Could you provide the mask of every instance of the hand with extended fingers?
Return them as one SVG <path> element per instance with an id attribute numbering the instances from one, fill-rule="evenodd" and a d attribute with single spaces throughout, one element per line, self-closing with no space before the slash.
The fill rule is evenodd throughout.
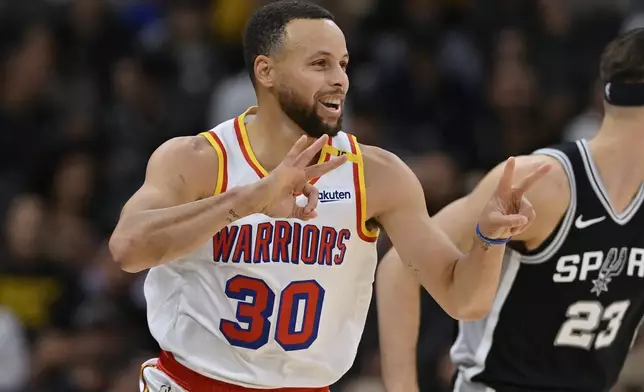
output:
<path id="1" fill-rule="evenodd" d="M 537 183 L 551 168 L 550 164 L 542 164 L 514 186 L 514 176 L 515 160 L 512 156 L 506 161 L 503 173 L 495 192 L 482 213 L 477 229 L 477 234 L 486 242 L 494 244 L 505 243 L 511 237 L 525 231 L 534 220 L 536 215 L 530 202 L 524 197 L 525 193 Z"/>
<path id="2" fill-rule="evenodd" d="M 318 190 L 308 182 L 337 168 L 347 161 L 347 157 L 343 156 L 331 159 L 327 162 L 311 165 L 311 161 L 327 142 L 329 136 L 323 135 L 306 149 L 307 137 L 303 136 L 296 142 L 280 164 L 270 174 L 260 181 L 257 192 L 261 192 L 262 203 L 261 212 L 271 217 L 280 218 L 296 218 L 304 220 L 308 220 L 317 217 L 316 209 L 318 202 Z M 305 206 L 301 207 L 296 204 L 296 195 L 302 193 L 308 200 Z"/>

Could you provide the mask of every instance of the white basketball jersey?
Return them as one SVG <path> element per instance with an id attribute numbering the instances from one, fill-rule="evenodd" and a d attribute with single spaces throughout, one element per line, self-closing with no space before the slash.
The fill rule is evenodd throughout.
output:
<path id="1" fill-rule="evenodd" d="M 362 159 L 358 143 L 353 136 L 341 132 L 323 148 L 320 161 L 327 160 L 333 155 L 348 154 L 349 160 L 343 166 L 313 181 L 319 192 L 318 217 L 306 222 L 294 219 L 273 219 L 261 214 L 250 215 L 226 227 L 195 252 L 173 262 L 150 269 L 145 284 L 148 322 L 152 334 L 163 350 L 173 353 L 180 363 L 208 377 L 240 386 L 259 388 L 302 387 L 321 387 L 333 384 L 352 366 L 362 334 L 371 298 L 376 264 L 376 241 L 378 233 L 368 231 L 365 225 L 366 201 Z M 245 117 L 254 113 L 252 108 L 236 119 L 225 122 L 203 135 L 211 142 L 219 157 L 219 169 L 216 193 L 256 181 L 267 174 L 253 154 L 245 128 Z M 304 196 L 298 196 L 298 204 L 303 205 Z"/>

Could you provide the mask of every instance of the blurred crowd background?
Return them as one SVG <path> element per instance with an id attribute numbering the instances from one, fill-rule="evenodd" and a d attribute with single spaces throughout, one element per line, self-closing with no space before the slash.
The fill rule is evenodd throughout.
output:
<path id="1" fill-rule="evenodd" d="M 137 392 L 139 364 L 158 353 L 157 346 L 147 332 L 142 284 L 145 274 L 133 275 L 120 272 L 105 247 L 124 201 L 142 184 L 146 162 L 152 151 L 169 137 L 195 134 L 235 116 L 255 102 L 253 89 L 242 65 L 241 34 L 247 14 L 267 0 L 0 0 L 0 221 L 3 229 L 0 244 L 0 392 Z M 604 45 L 621 31 L 644 25 L 644 3 L 624 0 L 329 0 L 320 2 L 334 12 L 347 37 L 352 59 L 350 69 L 351 85 L 344 128 L 364 143 L 382 146 L 399 154 L 414 170 L 424 185 L 431 213 L 470 189 L 484 172 L 509 155 L 522 154 L 558 141 L 593 136 L 602 118 L 602 90 L 597 81 L 599 56 Z M 445 354 L 455 335 L 455 325 L 426 294 L 418 358 L 422 391 L 446 391 L 453 369 Z M 380 392 L 376 316 L 371 315 L 354 368 L 332 391 L 353 392 Z M 637 391 L 643 384 L 642 344 L 637 344 L 618 391 Z M 390 245 L 385 237 L 380 244 L 383 251 Z"/>

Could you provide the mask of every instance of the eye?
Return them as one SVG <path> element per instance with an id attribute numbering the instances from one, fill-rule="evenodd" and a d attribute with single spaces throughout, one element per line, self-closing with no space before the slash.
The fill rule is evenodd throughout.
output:
<path id="1" fill-rule="evenodd" d="M 327 63 L 326 60 L 322 59 L 321 59 L 313 62 L 312 65 L 318 67 L 326 67 Z"/>
<path id="2" fill-rule="evenodd" d="M 342 69 L 346 71 L 348 67 L 348 63 L 347 61 L 344 61 L 340 62 L 340 65 Z"/>

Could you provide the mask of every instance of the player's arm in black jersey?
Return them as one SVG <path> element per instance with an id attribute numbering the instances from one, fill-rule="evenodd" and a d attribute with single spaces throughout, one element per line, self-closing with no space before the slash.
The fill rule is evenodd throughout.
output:
<path id="1" fill-rule="evenodd" d="M 420 316 L 420 288 L 418 281 L 405 265 L 399 254 L 400 249 L 391 249 L 384 257 L 379 266 L 376 283 L 382 365 L 384 381 L 388 392 L 413 391 L 417 389 L 416 348 Z M 554 229 L 567 206 L 570 192 L 567 178 L 565 173 L 555 160 L 547 156 L 531 155 L 516 158 L 515 181 L 524 177 L 543 164 L 551 164 L 553 169 L 541 179 L 539 185 L 531 188 L 526 194 L 536 213 L 536 221 L 523 232 L 513 236 L 513 240 L 522 241 L 528 249 L 537 247 Z M 473 234 L 481 214 L 495 191 L 504 171 L 504 164 L 500 164 L 486 175 L 470 194 L 449 204 L 432 218 L 434 224 L 443 231 L 461 252 L 466 252 L 473 247 L 478 238 Z M 436 254 L 428 254 L 420 256 L 429 258 L 431 262 L 438 262 Z M 463 318 L 448 311 L 455 318 Z"/>
<path id="2" fill-rule="evenodd" d="M 173 138 L 157 149 L 149 160 L 144 184 L 128 201 L 123 208 L 119 221 L 110 239 L 109 247 L 113 257 L 125 271 L 136 272 L 169 262 L 191 253 L 207 242 L 211 237 L 232 222 L 254 213 L 264 213 L 270 216 L 283 217 L 296 217 L 303 220 L 313 219 L 316 214 L 318 192 L 308 181 L 338 167 L 346 161 L 346 157 L 336 158 L 321 164 L 309 165 L 315 155 L 325 143 L 327 135 L 315 140 L 303 137 L 293 146 L 280 165 L 264 178 L 253 183 L 228 189 L 225 193 L 212 195 L 216 187 L 219 164 L 217 155 L 203 136 Z M 296 206 L 293 194 L 297 192 L 305 193 L 309 201 L 305 207 Z"/>

